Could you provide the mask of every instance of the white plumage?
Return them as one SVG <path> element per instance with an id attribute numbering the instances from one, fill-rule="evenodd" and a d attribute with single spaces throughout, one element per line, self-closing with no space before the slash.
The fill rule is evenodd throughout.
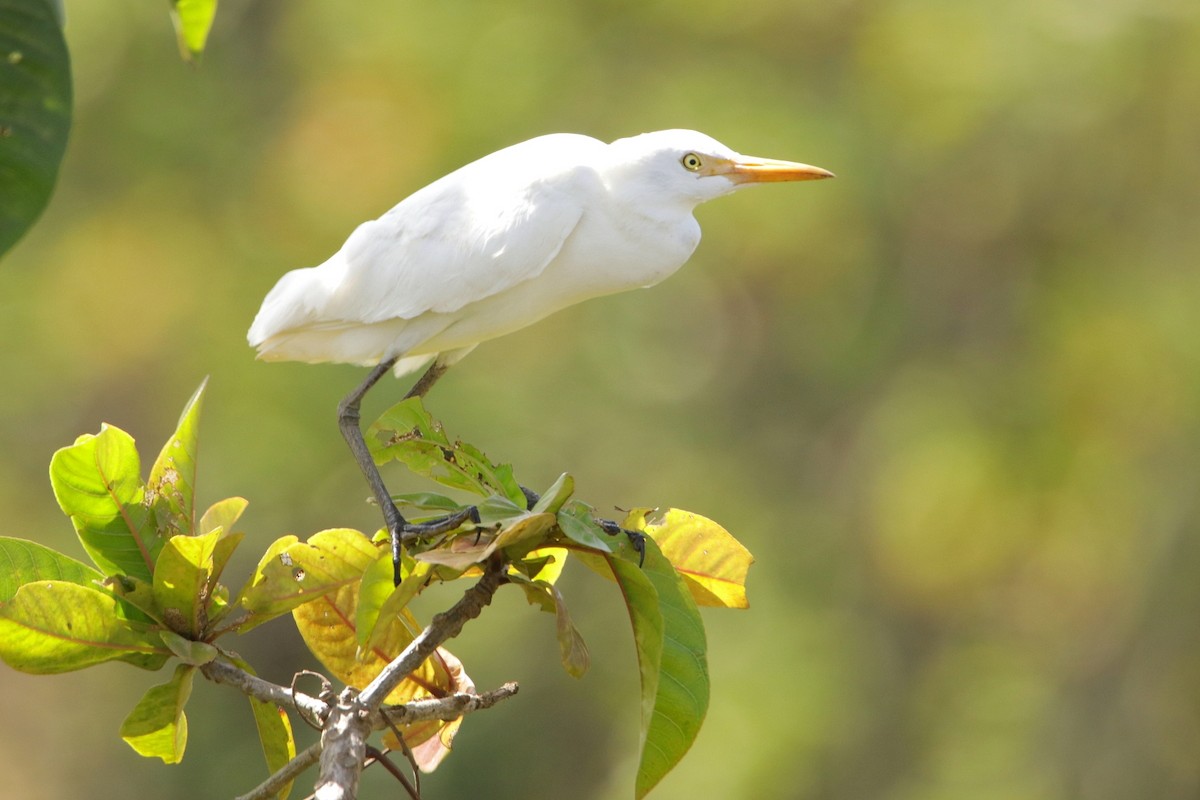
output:
<path id="1" fill-rule="evenodd" d="M 807 165 L 741 156 L 715 140 L 694 131 L 669 130 L 604 143 L 578 134 L 549 134 L 509 147 L 462 167 L 409 196 L 378 219 L 359 225 L 336 254 L 319 266 L 287 272 L 266 297 L 247 337 L 263 359 L 374 365 L 397 356 L 396 374 L 409 372 L 440 354 L 444 366 L 458 360 L 478 343 L 517 330 L 569 305 L 594 297 L 655 284 L 675 272 L 690 256 L 701 238 L 692 210 L 700 203 L 757 182 L 831 177 L 831 173 Z"/>

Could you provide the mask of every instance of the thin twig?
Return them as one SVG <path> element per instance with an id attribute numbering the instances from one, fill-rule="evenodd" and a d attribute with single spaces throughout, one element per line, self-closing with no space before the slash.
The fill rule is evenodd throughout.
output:
<path id="1" fill-rule="evenodd" d="M 278 706 L 292 708 L 304 715 L 321 720 L 325 719 L 330 709 L 329 704 L 315 697 L 283 687 L 257 677 L 229 663 L 222 661 L 213 661 L 200 667 L 203 674 L 212 681 L 231 685 L 249 696 Z"/>
<path id="2" fill-rule="evenodd" d="M 402 705 L 382 706 L 372 718 L 373 722 L 382 718 L 387 721 L 375 723 L 376 729 L 382 728 L 388 722 L 397 725 L 433 720 L 451 721 L 474 711 L 488 708 L 515 695 L 520 688 L 516 682 L 508 682 L 494 690 L 481 694 L 459 693 L 442 698 L 429 698 L 412 701 Z"/>
<path id="3" fill-rule="evenodd" d="M 315 743 L 297 755 L 283 767 L 250 792 L 235 799 L 238 800 L 266 800 L 270 798 L 274 798 L 285 785 L 293 780 L 319 760 L 321 751 L 320 743 Z"/>
<path id="4" fill-rule="evenodd" d="M 371 762 L 378 763 L 384 768 L 398 781 L 402 784 L 412 800 L 420 800 L 419 792 L 393 762 L 387 758 L 386 754 L 376 748 L 368 746 L 367 751 L 368 760 L 364 767 L 370 766 Z"/>

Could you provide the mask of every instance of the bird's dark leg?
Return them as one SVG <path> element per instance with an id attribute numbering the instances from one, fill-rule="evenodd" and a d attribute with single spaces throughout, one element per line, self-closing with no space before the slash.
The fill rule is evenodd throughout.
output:
<path id="1" fill-rule="evenodd" d="M 478 521 L 478 511 L 472 507 L 426 523 L 414 524 L 407 522 L 394 504 L 370 453 L 360 426 L 360 404 L 365 395 L 395 364 L 398 358 L 393 357 L 378 364 L 361 384 L 341 401 L 338 408 L 338 420 L 339 428 L 383 513 L 385 524 L 389 532 L 394 570 L 394 582 L 398 585 L 401 578 L 401 545 L 404 540 L 443 533 L 457 528 L 469 519 Z M 421 387 L 426 392 L 447 368 L 435 361 L 408 396 Z"/>
<path id="2" fill-rule="evenodd" d="M 439 359 L 435 359 L 426 370 L 405 396 L 404 400 L 414 397 L 423 397 L 444 374 L 450 367 Z"/>

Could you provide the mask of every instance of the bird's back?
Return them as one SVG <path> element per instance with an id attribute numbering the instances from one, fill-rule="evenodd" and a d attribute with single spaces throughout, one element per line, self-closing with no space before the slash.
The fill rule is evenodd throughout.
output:
<path id="1" fill-rule="evenodd" d="M 369 364 L 408 350 L 454 322 L 454 313 L 538 275 L 556 255 L 582 214 L 581 197 L 596 180 L 589 165 L 606 145 L 593 138 L 572 134 L 551 134 L 508 147 L 471 163 L 415 192 L 376 220 L 359 225 L 339 251 L 319 266 L 294 270 L 284 275 L 268 294 L 248 333 L 249 342 L 267 360 L 335 361 Z"/>

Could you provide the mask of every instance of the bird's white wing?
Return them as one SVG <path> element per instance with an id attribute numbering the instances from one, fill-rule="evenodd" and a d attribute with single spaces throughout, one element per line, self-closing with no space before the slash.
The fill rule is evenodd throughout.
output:
<path id="1" fill-rule="evenodd" d="M 450 313 L 540 275 L 558 253 L 584 213 L 580 193 L 572 190 L 577 183 L 589 181 L 588 172 L 580 170 L 578 174 L 556 176 L 554 181 L 538 181 L 516 188 L 472 185 L 470 193 L 463 191 L 460 182 L 431 186 L 415 194 L 381 218 L 359 226 L 334 258 L 321 267 L 337 279 L 318 315 L 323 320 L 367 324 L 392 319 L 412 319 L 428 312 Z"/>
<path id="2" fill-rule="evenodd" d="M 533 139 L 482 158 L 417 191 L 381 217 L 358 227 L 338 252 L 320 266 L 287 272 L 268 294 L 247 336 L 263 357 L 361 361 L 376 357 L 379 345 L 363 346 L 359 357 L 356 343 L 343 342 L 345 352 L 331 353 L 322 337 L 387 322 L 413 320 L 428 314 L 449 314 L 540 275 L 558 254 L 599 186 L 599 177 L 587 164 L 602 142 L 584 136 L 557 134 Z M 307 338 L 315 340 L 302 348 L 292 346 Z"/>

